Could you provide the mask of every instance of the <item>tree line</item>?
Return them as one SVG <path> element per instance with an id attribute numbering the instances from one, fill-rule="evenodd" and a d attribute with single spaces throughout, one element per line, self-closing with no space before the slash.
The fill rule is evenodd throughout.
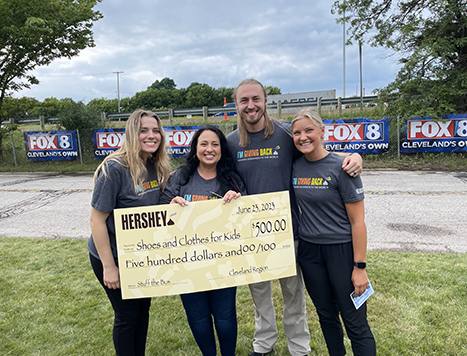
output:
<path id="1" fill-rule="evenodd" d="M 232 101 L 233 88 L 229 87 L 214 88 L 204 83 L 193 82 L 186 88 L 177 88 L 175 81 L 166 77 L 153 83 L 144 90 L 136 93 L 134 96 L 122 98 L 120 104 L 121 112 L 131 112 L 138 108 L 150 110 L 161 110 L 169 108 L 198 108 L 203 106 L 214 107 L 219 107 L 223 105 L 225 97 L 228 103 Z M 46 118 L 67 116 L 71 112 L 80 112 L 86 116 L 90 114 L 100 117 L 101 113 L 116 113 L 118 108 L 118 99 L 96 98 L 87 103 L 77 102 L 70 98 L 59 99 L 52 97 L 40 101 L 34 98 L 26 97 L 17 98 L 11 97 L 6 97 L 0 110 L 0 118 L 36 118 L 42 116 Z M 269 94 L 280 94 L 280 88 L 269 86 L 265 88 Z"/>

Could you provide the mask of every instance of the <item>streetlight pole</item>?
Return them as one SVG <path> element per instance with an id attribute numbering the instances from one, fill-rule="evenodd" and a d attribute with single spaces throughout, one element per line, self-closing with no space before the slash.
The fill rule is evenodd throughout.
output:
<path id="1" fill-rule="evenodd" d="M 112 73 L 115 73 L 117 76 L 117 90 L 118 106 L 118 112 L 119 114 L 121 110 L 120 101 L 120 90 L 119 77 L 121 73 L 125 73 L 122 71 L 116 71 Z"/>

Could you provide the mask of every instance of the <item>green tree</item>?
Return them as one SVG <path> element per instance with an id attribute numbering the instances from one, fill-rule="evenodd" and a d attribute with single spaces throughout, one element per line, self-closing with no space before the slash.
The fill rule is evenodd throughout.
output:
<path id="1" fill-rule="evenodd" d="M 267 95 L 274 95 L 281 94 L 281 89 L 277 87 L 268 85 L 265 88 Z"/>
<path id="2" fill-rule="evenodd" d="M 54 97 L 50 97 L 45 99 L 44 100 L 39 106 L 35 108 L 35 116 L 42 116 L 46 118 L 53 118 L 58 117 L 58 115 L 62 107 L 62 102 L 58 99 Z"/>
<path id="3" fill-rule="evenodd" d="M 224 103 L 224 97 L 226 98 L 227 102 L 232 102 L 233 100 L 233 88 L 221 87 L 216 89 L 215 88 L 216 101 L 215 106 L 222 106 Z"/>
<path id="4" fill-rule="evenodd" d="M 162 81 L 157 80 L 147 88 L 158 89 L 175 89 L 176 87 L 176 85 L 173 79 L 166 77 L 161 80 Z"/>
<path id="5" fill-rule="evenodd" d="M 70 99 L 66 99 L 61 102 L 62 106 L 61 110 L 58 116 L 60 120 L 60 125 L 67 130 L 79 130 L 79 134 L 82 152 L 84 159 L 90 159 L 93 155 L 92 140 L 93 134 L 93 130 L 97 128 L 103 127 L 102 124 L 100 113 L 91 107 L 87 106 L 82 102 L 75 102 Z"/>
<path id="6" fill-rule="evenodd" d="M 350 24 L 350 41 L 361 41 L 368 42 L 373 46 L 384 46 L 398 52 L 401 57 L 400 62 L 402 66 L 394 81 L 378 92 L 384 100 L 389 102 L 390 112 L 407 116 L 412 115 L 430 115 L 439 116 L 452 112 L 467 112 L 467 8 L 465 0 L 346 0 L 334 2 L 333 11 L 340 15 L 340 20 Z"/>
<path id="7" fill-rule="evenodd" d="M 37 67 L 50 64 L 54 59 L 62 57 L 70 58 L 78 54 L 80 50 L 93 45 L 92 28 L 93 22 L 101 18 L 101 14 L 93 9 L 99 0 L 0 0 L 0 121 L 7 115 L 2 108 L 5 98 L 12 93 L 38 83 L 37 78 L 30 72 Z M 0 131 L 0 151 L 2 146 L 2 131 Z"/>
<path id="8" fill-rule="evenodd" d="M 171 108 L 178 107 L 182 104 L 181 93 L 178 89 L 160 89 L 148 88 L 147 90 L 140 92 L 136 93 L 134 97 L 131 100 L 131 109 L 141 108 L 150 110 L 154 110 L 164 108 Z"/>
<path id="9" fill-rule="evenodd" d="M 4 104 L 1 109 L 1 116 L 5 118 L 22 119 L 27 118 L 33 116 L 37 117 L 36 112 L 37 108 L 40 104 L 40 102 L 34 98 L 26 97 L 16 98 L 8 97 L 4 99 Z"/>
<path id="10" fill-rule="evenodd" d="M 58 115 L 61 124 L 65 129 L 72 130 L 78 129 L 79 130 L 89 131 L 91 129 L 98 128 L 100 125 L 100 114 L 91 108 L 87 107 L 84 103 L 80 102 L 77 103 L 72 101 L 71 99 L 68 99 L 62 103 L 63 105 Z"/>
<path id="11" fill-rule="evenodd" d="M 101 18 L 101 14 L 93 9 L 99 0 L 0 0 L 0 110 L 6 95 L 38 83 L 37 78 L 30 72 L 37 67 L 47 65 L 57 58 L 63 57 L 70 58 L 76 55 L 83 49 L 90 46 L 94 46 L 92 31 L 93 22 Z"/>
<path id="12" fill-rule="evenodd" d="M 202 106 L 214 106 L 219 105 L 216 95 L 215 91 L 212 87 L 207 84 L 203 84 L 195 82 L 192 82 L 188 88 L 186 88 L 185 105 L 187 107 L 194 108 L 198 108 Z"/>
<path id="13" fill-rule="evenodd" d="M 119 111 L 118 110 L 118 101 L 117 99 L 97 98 L 96 98 L 87 103 L 87 107 L 97 112 L 111 113 Z"/>

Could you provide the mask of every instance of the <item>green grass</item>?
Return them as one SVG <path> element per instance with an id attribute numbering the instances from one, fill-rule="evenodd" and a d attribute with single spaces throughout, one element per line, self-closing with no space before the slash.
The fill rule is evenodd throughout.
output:
<path id="1" fill-rule="evenodd" d="M 86 250 L 86 242 L 82 240 L 53 240 L 18 238 L 0 238 L 0 283 L 1 287 L 0 310 L 0 355 L 113 355 L 111 331 L 113 317 L 111 307 L 90 268 Z M 369 256 L 369 274 L 376 292 L 369 302 L 369 319 L 376 338 L 379 355 L 467 355 L 467 254 L 406 253 L 396 252 L 370 251 Z M 147 349 L 147 355 L 199 355 L 198 350 L 191 336 L 179 297 L 153 298 Z M 247 287 L 239 287 L 237 301 L 239 325 L 238 355 L 246 355 L 250 349 L 254 324 L 252 302 Z M 309 323 L 312 334 L 312 354 L 321 355 L 326 354 L 324 342 L 313 308 L 308 297 Z M 280 325 L 280 338 L 276 348 L 276 355 L 287 355 L 284 333 Z M 283 308 L 277 281 L 274 285 L 274 302 L 278 311 Z"/>

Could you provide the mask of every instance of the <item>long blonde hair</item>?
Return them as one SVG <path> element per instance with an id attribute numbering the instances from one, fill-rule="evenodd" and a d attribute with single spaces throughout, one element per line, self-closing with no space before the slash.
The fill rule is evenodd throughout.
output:
<path id="1" fill-rule="evenodd" d="M 269 138 L 273 135 L 274 131 L 274 127 L 272 119 L 269 116 L 267 112 L 267 94 L 265 89 L 263 85 L 256 79 L 250 78 L 251 79 L 246 79 L 240 82 L 234 90 L 233 95 L 236 105 L 237 103 L 237 92 L 240 87 L 244 85 L 252 84 L 260 86 L 263 92 L 265 99 L 265 109 L 264 113 L 265 123 L 264 137 Z M 237 112 L 237 124 L 239 132 L 239 143 L 240 147 L 244 147 L 248 145 L 249 141 L 248 132 L 245 126 L 245 124 L 239 112 Z"/>
<path id="2" fill-rule="evenodd" d="M 103 175 L 107 175 L 107 163 L 110 161 L 115 161 L 125 167 L 128 168 L 134 187 L 141 186 L 145 179 L 147 179 L 147 171 L 144 160 L 141 155 L 141 150 L 138 138 L 140 131 L 142 117 L 152 117 L 156 119 L 161 135 L 161 141 L 157 150 L 152 156 L 154 159 L 154 167 L 157 174 L 157 178 L 160 186 L 164 187 L 168 179 L 171 169 L 170 161 L 165 148 L 165 134 L 163 130 L 160 118 L 154 112 L 138 109 L 132 113 L 127 121 L 125 126 L 126 134 L 121 148 L 112 153 L 104 159 L 102 163 L 98 166 L 94 174 L 94 182 L 102 171 Z"/>

